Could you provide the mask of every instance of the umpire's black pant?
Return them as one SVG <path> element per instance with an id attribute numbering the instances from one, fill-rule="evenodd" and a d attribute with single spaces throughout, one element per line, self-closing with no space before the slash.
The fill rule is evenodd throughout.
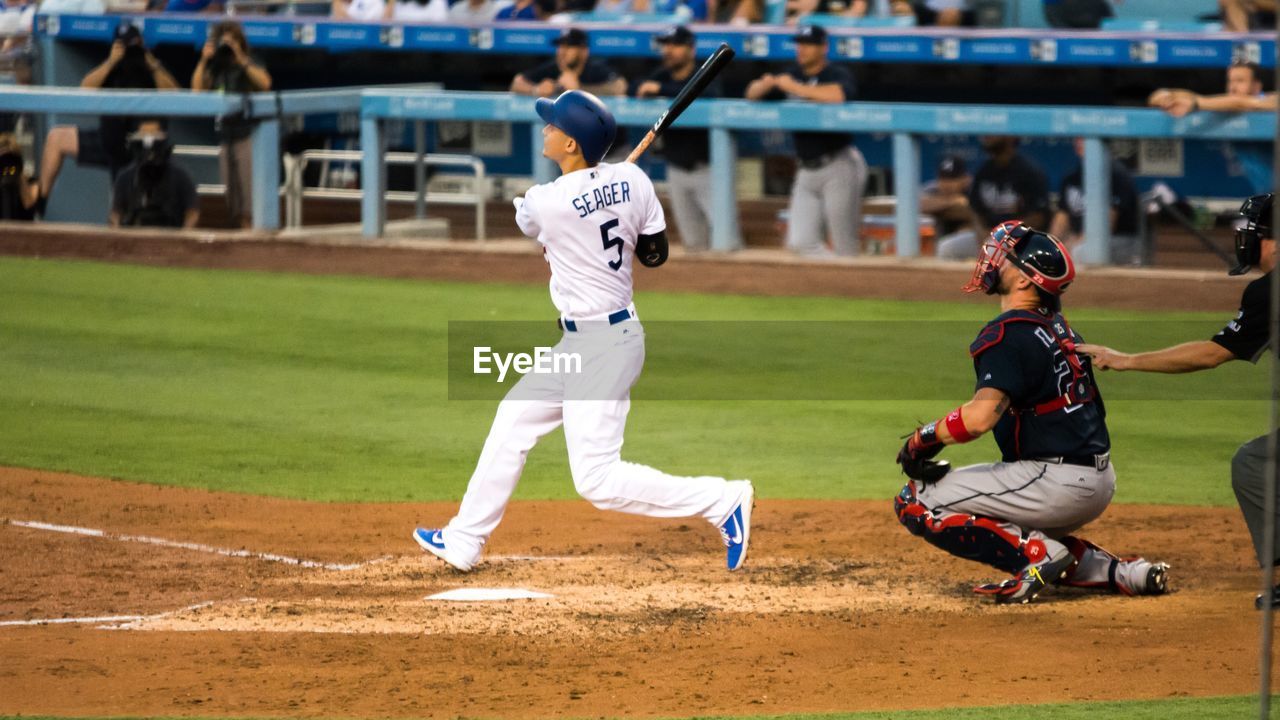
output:
<path id="1" fill-rule="evenodd" d="M 1263 549 L 1264 527 L 1265 521 L 1264 494 L 1265 469 L 1267 458 L 1267 436 L 1263 435 L 1242 445 L 1232 459 L 1232 486 L 1247 526 L 1249 530 L 1260 566 L 1264 564 Z M 1280 527 L 1280 513 L 1277 513 L 1277 526 Z"/>

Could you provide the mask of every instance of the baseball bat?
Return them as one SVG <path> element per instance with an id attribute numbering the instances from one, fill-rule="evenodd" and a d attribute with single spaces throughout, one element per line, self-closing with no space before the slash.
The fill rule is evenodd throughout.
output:
<path id="1" fill-rule="evenodd" d="M 691 77 L 651 128 L 627 157 L 627 162 L 634 163 L 647 150 L 651 143 L 675 121 L 735 56 L 734 50 L 726 43 L 722 43 Z"/>

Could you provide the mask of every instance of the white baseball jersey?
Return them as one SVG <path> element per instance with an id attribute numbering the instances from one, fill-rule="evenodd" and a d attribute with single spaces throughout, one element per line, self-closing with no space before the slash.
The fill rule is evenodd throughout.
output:
<path id="1" fill-rule="evenodd" d="M 515 198 L 517 223 L 523 232 L 543 245 L 545 258 L 551 267 L 550 293 L 557 311 L 570 318 L 585 318 L 613 312 L 628 307 L 632 301 L 632 262 L 638 236 L 654 234 L 665 230 L 665 217 L 650 179 L 633 163 L 610 164 L 602 163 L 594 167 L 568 173 L 551 182 L 530 188 L 523 198 Z"/>

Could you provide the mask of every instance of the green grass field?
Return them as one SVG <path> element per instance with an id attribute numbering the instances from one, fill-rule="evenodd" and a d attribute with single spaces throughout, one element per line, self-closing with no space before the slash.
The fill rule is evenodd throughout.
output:
<path id="1" fill-rule="evenodd" d="M 544 287 L 413 282 L 374 279 L 166 269 L 3 258 L 0 262 L 0 424 L 8 429 L 0 463 L 181 485 L 325 500 L 451 500 L 460 497 L 492 416 L 494 401 L 450 401 L 445 377 L 449 320 L 540 320 L 554 316 Z M 715 356 L 713 337 L 700 356 L 662 345 L 663 320 L 901 321 L 904 332 L 859 344 L 846 373 L 873 389 L 872 400 L 636 400 L 629 421 L 625 456 L 675 472 L 753 478 L 765 498 L 885 498 L 894 492 L 901 478 L 892 462 L 903 433 L 967 400 L 973 386 L 966 341 L 992 313 L 984 306 L 823 299 L 730 297 L 688 294 L 645 294 L 637 300 L 649 330 L 650 359 L 636 392 L 638 399 L 707 375 L 706 358 Z M 1265 425 L 1265 403 L 1240 401 L 1267 373 L 1241 362 L 1211 373 L 1178 377 L 1103 374 L 1123 502 L 1229 505 L 1233 502 L 1225 474 L 1230 454 Z M 1224 321 L 1220 314 L 1161 316 L 1080 310 L 1070 314 L 1081 333 L 1136 349 L 1206 336 Z M 826 387 L 837 364 L 826 358 L 807 369 L 804 336 L 771 354 L 768 338 L 753 345 L 765 360 L 733 372 L 725 387 L 740 385 L 746 398 L 783 379 L 793 387 Z M 562 438 L 557 432 L 534 450 L 518 498 L 572 498 Z M 994 444 L 985 440 L 946 453 L 956 463 L 993 458 Z M 938 346 L 927 346 L 915 322 L 949 321 Z M 1179 396 L 1211 397 L 1220 392 L 1231 399 L 1178 402 Z"/>
<path id="2" fill-rule="evenodd" d="M 458 500 L 494 413 L 494 401 L 448 400 L 448 322 L 554 318 L 544 285 L 490 285 L 155 268 L 4 258 L 0 263 L 0 427 L 6 428 L 0 463 L 168 484 L 330 501 Z M 994 306 L 647 293 L 637 299 L 649 331 L 650 361 L 636 397 L 671 397 L 661 390 L 708 376 L 708 355 L 661 347 L 663 321 L 829 321 L 899 321 L 900 333 L 873 334 L 846 348 L 837 338 L 802 348 L 794 337 L 772 354 L 768 336 L 752 345 L 764 359 L 725 371 L 744 388 L 770 386 L 782 372 L 793 387 L 828 387 L 847 372 L 872 399 L 637 400 L 631 411 L 625 456 L 672 472 L 753 478 L 764 498 L 889 498 L 902 483 L 893 459 L 903 434 L 968 399 L 973 384 L 965 343 L 995 311 Z M 1267 418 L 1263 396 L 1264 369 L 1235 363 L 1212 373 L 1177 378 L 1103 375 L 1123 502 L 1231 505 L 1227 463 L 1238 444 L 1261 433 Z M 1221 314 L 1154 315 L 1072 308 L 1068 316 L 1084 335 L 1133 350 L 1207 337 L 1225 322 Z M 1249 715 L 1251 698 L 1019 708 L 1020 717 L 1208 718 Z M 524 499 L 573 498 L 562 437 L 555 433 L 534 450 L 517 496 Z M 955 463 L 989 460 L 997 454 L 986 439 L 946 453 Z M 983 711 L 841 715 L 907 719 L 987 717 Z M 847 365 L 811 361 L 834 347 L 848 353 Z M 924 320 L 949 330 L 921 332 Z"/>

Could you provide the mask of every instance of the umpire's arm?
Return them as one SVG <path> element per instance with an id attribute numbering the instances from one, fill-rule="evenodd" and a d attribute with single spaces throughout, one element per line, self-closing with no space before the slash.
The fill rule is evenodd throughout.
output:
<path id="1" fill-rule="evenodd" d="M 1186 343 L 1150 352 L 1131 354 L 1120 352 L 1105 346 L 1083 343 L 1077 346 L 1078 350 L 1091 358 L 1093 367 L 1104 370 L 1157 372 L 1162 373 L 1185 373 L 1214 368 L 1238 357 L 1229 349 L 1210 340 Z"/>

